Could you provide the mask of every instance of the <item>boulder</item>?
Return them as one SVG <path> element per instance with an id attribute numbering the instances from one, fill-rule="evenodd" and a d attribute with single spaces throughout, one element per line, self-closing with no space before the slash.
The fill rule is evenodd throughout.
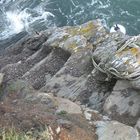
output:
<path id="1" fill-rule="evenodd" d="M 126 124 L 134 126 L 135 125 L 137 121 L 140 116 L 140 94 L 138 90 L 135 90 L 130 86 L 128 81 L 120 80 L 122 81 L 118 80 L 116 84 L 114 88 L 114 89 L 111 94 L 106 100 L 104 105 L 104 109 L 105 113 L 107 113 L 111 118 L 119 121 Z"/>
<path id="2" fill-rule="evenodd" d="M 139 132 L 140 134 L 140 118 L 139 118 L 135 126 L 135 127 Z"/>
<path id="3" fill-rule="evenodd" d="M 140 138 L 137 130 L 132 127 L 125 125 L 116 121 L 100 121 L 96 122 L 96 128 L 97 126 L 96 133 L 98 136 L 98 140 L 139 140 L 139 138 Z"/>

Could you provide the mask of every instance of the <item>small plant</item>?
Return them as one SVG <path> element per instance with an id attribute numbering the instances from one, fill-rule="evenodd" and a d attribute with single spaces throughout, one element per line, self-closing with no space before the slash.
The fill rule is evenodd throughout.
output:
<path id="1" fill-rule="evenodd" d="M 0 130 L 0 140 L 51 140 L 52 138 L 51 133 L 50 135 L 49 130 L 48 128 L 44 128 L 46 129 L 40 132 L 38 132 L 38 136 L 36 137 L 35 137 L 31 134 L 30 136 L 27 132 L 27 134 L 22 132 L 18 132 L 13 128 L 12 128 L 8 130 L 3 129 L 5 130 Z"/>
<path id="2" fill-rule="evenodd" d="M 56 114 L 61 115 L 63 116 L 67 114 L 67 112 L 63 110 L 61 111 Z"/>
<path id="3" fill-rule="evenodd" d="M 0 133 L 0 140 L 36 140 L 34 139 L 31 138 L 31 139 L 26 135 L 22 133 L 18 133 L 14 130 L 16 129 L 12 129 L 8 130 L 2 130 Z"/>

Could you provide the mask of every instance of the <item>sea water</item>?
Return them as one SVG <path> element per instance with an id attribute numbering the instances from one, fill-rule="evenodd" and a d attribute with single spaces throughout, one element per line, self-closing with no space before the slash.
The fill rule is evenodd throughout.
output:
<path id="1" fill-rule="evenodd" d="M 108 29 L 114 24 L 119 23 L 117 24 L 121 24 L 126 27 L 127 34 L 132 35 L 136 35 L 140 33 L 140 0 L 0 0 L 0 40 L 6 39 L 7 38 L 24 30 L 30 32 L 35 31 L 39 31 L 44 30 L 50 27 L 59 26 L 72 25 L 78 25 L 93 19 L 101 19 L 104 26 Z"/>

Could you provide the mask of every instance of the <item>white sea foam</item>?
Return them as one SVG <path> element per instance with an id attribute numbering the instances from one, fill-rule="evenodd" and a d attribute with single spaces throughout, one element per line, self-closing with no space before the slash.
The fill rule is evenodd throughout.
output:
<path id="1" fill-rule="evenodd" d="M 1 33 L 0 38 L 0 39 L 4 39 L 11 35 L 19 33 L 24 30 L 29 31 L 29 29 L 31 30 L 33 29 L 30 29 L 30 24 L 34 24 L 36 22 L 42 21 L 41 22 L 47 21 L 48 17 L 50 17 L 50 16 L 54 18 L 55 16 L 53 14 L 42 9 L 42 7 L 38 7 L 32 10 L 32 9 L 25 8 L 25 9 L 21 11 L 17 9 L 13 11 L 9 11 L 5 12 L 5 17 L 7 22 L 5 30 Z M 35 16 L 31 14 L 36 13 L 38 14 Z"/>
<path id="2" fill-rule="evenodd" d="M 22 31 L 25 27 L 27 24 L 27 20 L 30 16 L 31 15 L 27 13 L 23 11 L 24 12 L 12 11 L 14 12 L 10 11 L 9 11 L 7 12 L 6 13 L 6 17 L 8 21 L 10 24 L 9 28 L 11 29 L 13 33 L 18 33 Z"/>
<path id="3" fill-rule="evenodd" d="M 128 31 L 129 32 L 133 31 L 138 32 L 139 32 L 139 23 L 140 21 L 138 17 L 139 17 L 139 9 L 137 8 L 138 9 L 132 11 L 130 8 L 124 7 L 125 2 L 119 2 L 112 0 L 86 0 L 88 1 L 82 0 L 69 0 L 65 1 L 61 0 L 23 0 L 0 0 L 0 20 L 1 18 L 0 25 L 1 29 L 0 38 L 5 38 L 13 34 L 18 33 L 23 30 L 29 31 L 34 31 L 34 29 L 40 29 L 41 30 L 50 26 L 51 25 L 63 26 L 64 25 L 74 25 L 81 24 L 90 20 L 95 19 L 101 19 L 104 25 L 109 29 L 113 24 L 118 23 L 119 23 L 125 26 Z M 137 3 L 140 3 L 136 0 L 133 1 L 129 0 L 126 3 L 126 7 L 129 3 L 128 7 L 129 6 L 133 8 L 133 4 L 137 1 Z M 118 5 L 117 7 L 115 6 Z"/>

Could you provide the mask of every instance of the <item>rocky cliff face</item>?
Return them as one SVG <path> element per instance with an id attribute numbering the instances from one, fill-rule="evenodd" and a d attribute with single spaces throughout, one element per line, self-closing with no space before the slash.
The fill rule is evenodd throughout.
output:
<path id="1" fill-rule="evenodd" d="M 140 127 L 139 123 L 140 113 L 140 91 L 134 89 L 128 80 L 119 79 L 113 76 L 110 77 L 108 72 L 106 73 L 99 71 L 93 63 L 91 58 L 95 58 L 97 62 L 105 62 L 113 52 L 117 51 L 118 47 L 125 43 L 130 37 L 118 33 L 114 34 L 109 34 L 102 25 L 98 19 L 75 27 L 66 27 L 49 29 L 43 32 L 33 34 L 32 36 L 26 35 L 21 39 L 9 45 L 9 42 L 5 43 L 7 47 L 0 56 L 0 70 L 1 74 L 0 79 L 1 84 L 0 101 L 0 128 L 7 128 L 14 126 L 16 129 L 33 135 L 37 132 L 47 132 L 49 140 L 112 140 L 118 140 L 122 139 L 127 140 L 139 140 L 139 133 Z M 38 137 L 43 137 L 39 135 Z"/>

